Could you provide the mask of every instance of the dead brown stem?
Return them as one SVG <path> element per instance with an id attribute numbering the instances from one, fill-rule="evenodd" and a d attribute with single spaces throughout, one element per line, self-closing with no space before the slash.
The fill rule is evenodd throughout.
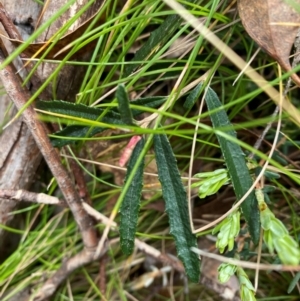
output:
<path id="1" fill-rule="evenodd" d="M 78 164 L 75 160 L 70 160 L 70 167 L 74 176 L 74 178 L 76 182 L 78 191 L 80 196 L 87 204 L 92 205 L 92 203 L 90 195 L 84 178 L 84 174 L 82 170 Z"/>
<path id="2" fill-rule="evenodd" d="M 36 203 L 58 205 L 63 205 L 64 201 L 58 199 L 58 198 L 41 193 L 37 193 L 21 190 L 16 191 L 10 190 L 0 190 L 0 197 L 4 197 L 20 201 L 27 201 Z M 135 246 L 142 252 L 152 257 L 163 264 L 168 265 L 172 267 L 179 272 L 185 273 L 184 268 L 182 264 L 179 260 L 161 252 L 144 242 L 138 239 L 135 239 Z M 109 219 L 96 210 L 86 203 L 83 203 L 84 208 L 87 212 L 90 215 L 97 220 L 105 224 L 109 223 Z M 117 225 L 114 221 L 112 227 L 116 229 Z M 111 242 L 112 245 L 116 240 Z"/>
<path id="3" fill-rule="evenodd" d="M 105 295 L 106 291 L 106 268 L 108 259 L 109 259 L 107 254 L 106 254 L 100 259 L 99 266 L 99 288 L 102 294 Z"/>
<path id="4" fill-rule="evenodd" d="M 66 261 L 58 271 L 42 286 L 37 295 L 37 300 L 43 300 L 48 298 L 55 292 L 58 287 L 75 269 L 91 262 L 95 259 L 95 252 L 98 241 L 97 233 L 94 227 L 94 221 L 84 208 L 80 196 L 77 192 L 71 178 L 61 162 L 59 154 L 52 146 L 48 138 L 46 129 L 43 124 L 39 121 L 32 105 L 23 112 L 23 118 L 37 145 L 57 182 L 61 190 L 66 202 L 51 198 L 44 194 L 36 194 L 22 190 L 12 191 L 14 190 L 1 190 L 0 194 L 3 198 L 17 201 L 24 200 L 32 202 L 41 203 L 49 202 L 53 204 L 64 206 L 68 205 L 73 214 L 75 220 L 80 229 L 85 249 Z M 0 77 L 3 83 L 4 88 L 19 111 L 31 97 L 30 93 L 27 89 L 22 87 L 22 83 L 13 66 L 9 65 L 0 71 Z M 23 40 L 1 3 L 0 4 L 0 20 L 8 36 L 13 39 Z M 3 44 L 1 44 L 0 59 L 0 65 L 4 62 L 5 58 L 8 53 Z M 30 80 L 36 89 L 41 85 L 41 81 L 38 76 L 34 75 Z M 49 99 L 47 92 L 42 92 L 45 99 Z M 81 189 L 86 188 L 81 181 L 80 186 Z M 81 173 L 81 180 L 84 178 Z M 20 57 L 25 57 L 21 53 Z M 77 170 L 77 177 L 79 173 Z"/>
<path id="5" fill-rule="evenodd" d="M 59 270 L 54 273 L 50 279 L 48 279 L 40 289 L 34 299 L 34 301 L 41 301 L 46 299 L 53 295 L 61 283 L 66 280 L 69 275 L 77 269 L 94 261 L 95 260 L 94 255 L 94 250 L 90 250 L 86 248 L 82 251 L 66 261 L 62 265 Z M 107 248 L 106 246 L 100 256 L 96 259 L 99 259 L 106 252 Z"/>
<path id="6" fill-rule="evenodd" d="M 26 123 L 32 134 L 42 154 L 57 182 L 67 202 L 82 233 L 82 237 L 85 247 L 90 248 L 94 248 L 97 244 L 97 234 L 93 224 L 92 218 L 88 216 L 83 207 L 79 196 L 66 170 L 62 165 L 58 152 L 53 148 L 48 138 L 46 130 L 43 124 L 38 119 L 33 107 L 29 106 L 23 113 L 24 122 Z M 16 75 L 16 71 L 14 67 L 9 65 L 0 71 L 0 77 L 3 83 L 5 89 L 19 111 L 24 106 L 31 96 L 28 90 L 22 86 L 20 78 Z M 0 53 L 0 63 L 4 62 L 5 58 L 1 50 Z"/>
<path id="7" fill-rule="evenodd" d="M 60 200 L 57 198 L 52 198 L 47 195 L 43 193 L 35 193 L 25 190 L 21 189 L 17 190 L 7 189 L 0 189 L 0 198 L 3 198 L 4 200 L 11 201 L 23 201 L 32 203 L 47 204 L 62 206 L 66 207 L 67 205 L 65 201 Z"/>

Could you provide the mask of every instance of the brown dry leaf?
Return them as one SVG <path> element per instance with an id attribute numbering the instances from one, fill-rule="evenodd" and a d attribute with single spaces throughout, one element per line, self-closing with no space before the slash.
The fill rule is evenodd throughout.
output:
<path id="1" fill-rule="evenodd" d="M 295 3 L 295 5 L 300 5 L 300 0 L 292 0 L 288 1 L 278 0 L 238 0 L 238 9 L 240 17 L 245 28 L 248 33 L 255 42 L 279 63 L 284 70 L 289 71 L 292 69 L 289 59 L 291 50 L 300 26 L 300 14 L 287 2 Z M 300 86 L 300 79 L 296 74 L 292 74 L 292 78 L 296 84 Z"/>
<path id="2" fill-rule="evenodd" d="M 103 2 L 98 0 L 96 4 L 98 5 L 98 10 L 84 22 L 75 29 L 64 36 L 56 43 L 47 55 L 46 58 L 51 59 L 55 58 L 56 59 L 62 59 L 66 54 L 67 46 L 72 42 L 83 35 L 85 31 L 97 16 L 98 19 L 95 25 L 94 23 L 94 28 L 103 22 L 105 17 L 104 15 L 98 17 L 99 12 L 102 6 Z M 34 57 L 38 58 L 42 56 L 42 55 L 53 42 L 50 39 L 44 42 L 32 43 L 26 48 L 23 53 L 30 57 Z M 97 40 L 96 38 L 95 40 L 85 46 L 78 51 L 74 56 L 79 56 L 90 51 L 94 46 Z M 19 40 L 13 39 L 9 39 L 11 43 L 17 47 L 25 42 Z"/>

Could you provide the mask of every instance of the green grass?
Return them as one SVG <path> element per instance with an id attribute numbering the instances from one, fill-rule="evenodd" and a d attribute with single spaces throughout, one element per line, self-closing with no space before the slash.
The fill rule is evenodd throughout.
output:
<path id="1" fill-rule="evenodd" d="M 185 91 L 186 87 L 208 72 L 207 81 L 219 97 L 237 133 L 238 142 L 245 152 L 254 151 L 260 163 L 266 159 L 275 135 L 275 125 L 270 131 L 259 152 L 252 149 L 257 138 L 266 126 L 275 107 L 267 94 L 262 91 L 246 76 L 242 75 L 236 84 L 232 85 L 240 71 L 187 23 L 181 20 L 173 35 L 157 45 L 145 58 L 134 62 L 137 66 L 135 73 L 127 74 L 128 67 L 133 65 L 131 59 L 138 48 L 145 44 L 151 32 L 157 29 L 174 12 L 160 0 L 128 1 L 128 6 L 121 11 L 121 1 L 109 0 L 102 9 L 107 19 L 100 26 L 83 34 L 78 41 L 74 41 L 65 59 L 61 61 L 48 60 L 57 64 L 57 69 L 27 103 L 32 103 L 49 81 L 56 81 L 60 69 L 66 64 L 87 65 L 75 102 L 107 110 L 117 106 L 115 91 L 119 84 L 124 84 L 130 98 L 153 96 L 166 96 L 168 105 L 163 110 L 144 108 L 144 117 L 157 112 L 159 116 L 146 128 L 128 127 L 133 133 L 144 134 L 146 138 L 163 131 L 168 135 L 182 176 L 186 176 L 189 170 L 192 144 L 196 140 L 195 152 L 192 160 L 195 171 L 212 171 L 225 167 L 215 133 L 210 121 L 206 107 L 199 111 L 202 95 L 191 109 L 184 109 L 183 104 L 191 88 Z M 0 299 L 4 301 L 28 286 L 35 291 L 59 268 L 64 258 L 74 255 L 83 248 L 79 232 L 69 211 L 45 205 L 31 205 L 23 212 L 14 212 L 25 221 L 22 229 L 6 229 L 10 232 L 20 234 L 20 242 L 17 248 L 0 266 Z M 105 264 L 105 275 L 99 273 L 99 262 L 95 262 L 74 272 L 57 292 L 52 300 L 133 300 L 130 295 L 139 300 L 146 300 L 150 295 L 152 300 L 219 300 L 220 296 L 199 284 L 185 283 L 178 272 L 166 273 L 169 282 L 163 287 L 162 275 L 157 276 L 149 287 L 134 288 L 141 276 L 151 272 L 151 265 L 160 269 L 162 264 L 152 260 L 142 252 L 136 251 L 129 257 L 123 256 L 118 242 L 113 242 L 101 264 Z M 265 181 L 276 188 L 269 196 L 271 200 L 270 209 L 286 226 L 297 242 L 300 238 L 299 198 L 298 194 L 299 182 L 299 128 L 283 113 L 280 143 L 277 149 L 280 154 L 290 160 L 284 164 L 273 159 L 269 164 L 281 172 L 281 179 Z M 105 169 L 93 163 L 97 161 L 104 163 L 111 162 L 110 152 L 105 153 L 105 159 L 96 156 L 104 140 L 114 142 L 104 131 L 101 135 L 91 138 L 81 137 L 73 149 L 73 156 L 78 159 L 85 174 L 94 208 L 109 217 L 112 211 L 117 213 L 120 207 L 121 183 L 125 175 L 114 169 Z M 217 36 L 247 62 L 258 48 L 245 32 L 240 22 L 230 24 L 237 18 L 233 12 L 226 10 L 230 1 L 209 0 L 192 3 L 181 1 L 194 16 L 204 19 L 205 24 L 213 31 L 218 29 Z M 169 232 L 168 218 L 164 211 L 161 190 L 156 176 L 149 176 L 144 188 L 137 229 L 139 238 L 158 250 L 176 255 L 174 242 Z M 268 272 L 260 271 L 256 300 L 297 300 L 299 293 L 297 287 L 287 296 L 287 290 L 293 278 L 293 274 L 286 272 Z M 286 82 L 278 76 L 277 66 L 262 50 L 251 64 L 255 70 L 273 84 L 276 89 Z M 187 36 L 191 37 L 194 44 L 185 56 L 173 58 L 167 55 L 169 47 L 177 40 Z M 71 56 L 76 49 L 80 49 L 90 39 L 96 39 L 97 43 L 89 61 L 85 62 L 75 61 Z M 69 119 L 58 118 L 60 126 L 78 122 L 85 125 L 96 126 L 98 121 Z M 217 195 L 207 197 L 207 202 L 219 197 L 235 200 L 233 189 L 225 188 Z M 200 201 L 195 199 L 195 224 L 202 224 Z M 125 128 L 115 125 L 117 137 L 129 142 L 128 132 L 121 131 Z M 298 90 L 292 88 L 288 95 L 296 107 L 299 107 Z M 46 192 L 45 188 L 52 178 L 48 176 L 39 182 L 40 192 Z M 55 180 L 46 193 L 59 194 Z M 99 285 L 99 277 L 105 277 L 106 289 L 102 292 Z M 275 257 L 262 256 L 262 263 L 274 263 Z M 108 235 L 111 241 L 119 236 L 118 232 L 111 230 Z M 245 270 L 253 283 L 255 274 L 252 270 Z M 211 213 L 219 217 L 223 212 L 215 207 Z M 154 159 L 151 149 L 146 157 L 146 163 Z M 239 241 L 241 247 L 246 240 L 242 235 Z M 90 159 L 92 163 L 82 162 L 80 158 Z M 46 120 L 55 120 L 49 115 L 43 115 Z M 68 168 L 70 159 L 65 157 L 64 161 Z M 100 232 L 104 230 L 104 225 L 98 225 Z M 269 251 L 263 246 L 263 256 Z M 150 140 L 145 147 L 152 149 Z M 217 133 L 225 135 L 220 128 Z M 115 220 L 119 225 L 119 214 Z M 201 122 L 197 130 L 198 118 Z M 255 262 L 255 257 L 251 257 L 251 261 Z M 59 33 L 63 35 L 63 27 Z"/>

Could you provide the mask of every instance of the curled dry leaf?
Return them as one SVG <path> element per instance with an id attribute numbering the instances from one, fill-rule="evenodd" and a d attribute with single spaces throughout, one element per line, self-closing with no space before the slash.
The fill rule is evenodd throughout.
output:
<path id="1" fill-rule="evenodd" d="M 300 13 L 295 10 L 292 5 L 300 5 L 300 0 L 292 0 L 288 1 L 278 0 L 238 0 L 238 11 L 244 27 L 253 40 L 263 49 L 279 63 L 284 70 L 289 71 L 292 69 L 289 59 L 291 50 L 300 26 Z M 291 77 L 296 84 L 300 86 L 300 79 L 295 72 Z"/>
<path id="2" fill-rule="evenodd" d="M 102 6 L 101 7 L 102 1 L 98 0 L 95 5 L 98 6 L 97 11 L 75 29 L 70 31 L 56 42 L 56 43 L 46 56 L 47 59 L 62 59 L 66 54 L 67 49 L 69 44 L 76 40 L 77 38 L 81 37 L 94 20 L 98 18 L 93 27 L 94 28 L 100 24 L 104 22 L 104 15 L 98 16 Z M 49 40 L 43 42 L 33 43 L 28 46 L 23 53 L 30 57 L 41 57 L 47 49 L 53 42 Z M 80 56 L 90 51 L 94 46 L 97 40 L 96 38 L 95 40 L 86 45 L 79 50 L 74 56 Z M 11 39 L 7 38 L 11 43 L 17 47 L 24 43 L 23 41 L 15 39 Z"/>

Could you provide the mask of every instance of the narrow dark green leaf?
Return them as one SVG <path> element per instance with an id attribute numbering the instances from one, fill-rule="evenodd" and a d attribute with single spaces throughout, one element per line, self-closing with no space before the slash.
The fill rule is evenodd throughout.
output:
<path id="1" fill-rule="evenodd" d="M 203 83 L 199 83 L 190 93 L 186 99 L 186 100 L 183 106 L 184 106 L 185 109 L 191 109 L 192 107 L 198 99 L 199 96 L 202 90 Z"/>
<path id="2" fill-rule="evenodd" d="M 264 172 L 264 176 L 270 180 L 279 179 L 280 177 L 281 176 L 277 173 L 265 170 L 267 171 Z M 255 175 L 258 176 L 261 172 L 262 168 L 261 166 L 257 166 L 256 168 L 255 166 Z"/>
<path id="3" fill-rule="evenodd" d="M 75 104 L 70 102 L 53 100 L 55 101 L 39 101 L 36 103 L 36 107 L 41 110 L 48 111 L 53 113 L 64 114 L 64 115 L 77 117 L 92 120 L 98 120 L 100 115 L 104 112 L 104 110 L 99 108 L 89 107 L 85 105 L 81 104 Z M 109 117 L 112 118 L 120 119 L 120 114 L 116 112 L 111 111 L 108 113 L 111 113 Z"/>
<path id="4" fill-rule="evenodd" d="M 144 44 L 136 53 L 132 61 L 137 61 L 150 60 L 153 55 L 166 44 L 166 43 L 174 34 L 179 27 L 182 22 L 182 18 L 176 14 L 174 15 L 169 15 L 161 25 L 155 30 L 151 33 L 149 39 Z M 142 64 L 137 63 L 135 64 L 128 64 L 125 69 L 124 73 L 124 77 L 128 76 L 133 72 Z M 187 0 L 186 3 L 196 3 L 198 0 Z"/>
<path id="5" fill-rule="evenodd" d="M 100 118 L 101 114 L 105 111 L 103 109 L 90 107 L 80 104 L 74 104 L 69 102 L 61 101 L 39 101 L 37 104 L 37 108 L 47 111 L 86 119 L 94 121 L 100 121 L 107 124 L 124 124 L 121 119 L 119 113 L 111 110 L 105 114 L 104 118 Z M 55 133 L 56 136 L 67 137 L 81 138 L 82 137 L 91 137 L 98 133 L 102 132 L 107 128 L 103 127 L 92 127 L 76 125 L 70 125 L 62 130 Z M 72 144 L 76 142 L 76 139 L 62 139 L 50 138 L 51 142 L 54 147 L 62 147 L 68 144 Z"/>
<path id="6" fill-rule="evenodd" d="M 191 247 L 197 247 L 197 241 L 196 237 L 192 232 L 190 226 L 186 192 L 182 183 L 180 175 L 177 167 L 177 163 L 171 147 L 166 135 L 154 135 L 154 147 L 157 164 L 159 179 L 161 183 L 163 196 L 166 204 L 166 211 L 169 217 L 170 231 L 175 240 L 178 255 L 185 267 L 186 272 L 190 280 L 198 283 L 200 275 L 200 264 L 198 255 L 191 251 Z"/>
<path id="7" fill-rule="evenodd" d="M 272 158 L 273 159 L 280 163 L 281 165 L 286 166 L 289 164 L 286 159 L 282 157 L 282 156 L 278 151 L 274 151 Z"/>
<path id="8" fill-rule="evenodd" d="M 66 137 L 73 138 L 75 139 L 59 138 L 50 137 L 50 140 L 53 146 L 59 148 L 69 144 L 73 144 L 77 142 L 79 140 L 76 138 L 91 137 L 102 132 L 108 128 L 100 127 L 95 127 L 91 128 L 86 126 L 73 125 L 69 125 L 71 126 L 68 126 L 62 130 L 55 133 L 54 134 L 59 137 Z"/>
<path id="9" fill-rule="evenodd" d="M 118 101 L 119 113 L 120 113 L 121 119 L 124 123 L 125 124 L 130 125 L 134 125 L 132 114 L 130 107 L 128 95 L 125 89 L 124 85 L 120 85 L 117 87 L 116 96 L 116 97 Z"/>
<path id="10" fill-rule="evenodd" d="M 81 104 L 75 104 L 70 102 L 54 100 L 55 101 L 39 101 L 36 103 L 36 107 L 41 110 L 72 116 L 83 118 L 91 120 L 98 120 L 99 116 L 104 112 L 104 109 L 99 108 L 91 107 Z M 154 108 L 161 105 L 166 101 L 166 97 L 162 96 L 151 97 L 141 98 L 133 101 L 132 104 L 146 107 L 150 108 Z M 111 117 L 119 118 L 120 120 L 120 115 L 116 108 L 112 108 L 109 112 L 113 112 Z M 132 111 L 134 116 L 137 116 L 145 111 L 133 109 Z"/>
<path id="11" fill-rule="evenodd" d="M 69 102 L 61 101 L 39 101 L 36 106 L 37 108 L 45 111 L 83 118 L 95 121 L 99 120 L 99 116 L 105 111 L 99 108 L 90 107 L 80 104 L 74 104 Z M 62 130 L 55 133 L 56 136 L 75 138 L 91 137 L 105 130 L 107 128 L 101 127 L 94 127 L 92 128 L 87 126 L 73 125 L 69 125 Z M 154 108 L 159 106 L 165 102 L 166 97 L 159 96 L 153 97 L 141 98 L 131 102 L 136 105 L 145 107 Z M 115 108 L 106 113 L 105 117 L 101 119 L 101 121 L 110 124 L 123 124 L 120 119 L 120 115 L 117 111 L 117 108 Z M 72 144 L 76 142 L 76 139 L 68 139 L 50 138 L 51 142 L 54 147 L 62 147 L 68 144 Z M 132 112 L 134 116 L 137 116 L 145 111 L 134 109 L 133 108 Z"/>
<path id="12" fill-rule="evenodd" d="M 121 248 L 124 254 L 128 255 L 132 254 L 134 247 L 134 243 L 136 230 L 138 219 L 138 215 L 140 207 L 140 201 L 143 185 L 143 181 L 144 159 L 140 164 L 138 168 L 123 200 L 121 205 L 120 212 L 121 217 L 120 224 L 120 238 Z M 125 183 L 130 175 L 137 160 L 144 147 L 145 143 L 143 137 L 138 143 L 134 149 L 129 161 L 126 174 Z"/>
<path id="13" fill-rule="evenodd" d="M 288 288 L 287 293 L 290 294 L 299 282 L 300 280 L 300 272 L 298 272 L 293 279 Z"/>
<path id="14" fill-rule="evenodd" d="M 252 186 L 253 182 L 246 164 L 244 153 L 239 145 L 219 135 L 217 135 L 218 140 L 224 157 L 237 199 L 241 199 L 248 190 Z M 226 133 L 236 139 L 236 133 L 235 133 L 224 109 L 222 109 L 222 105 L 218 98 L 217 94 L 213 90 L 209 88 L 206 95 L 206 101 L 209 112 L 220 108 L 221 109 L 210 115 L 212 121 L 213 127 L 218 129 L 227 128 Z M 246 221 L 248 225 L 249 231 L 252 239 L 255 244 L 258 244 L 260 235 L 260 215 L 258 205 L 254 191 L 253 191 L 242 204 L 241 207 Z"/>
<path id="15" fill-rule="evenodd" d="M 150 97 L 142 98 L 132 101 L 132 104 L 135 105 L 142 106 L 150 108 L 154 108 L 158 107 L 163 104 L 166 100 L 167 98 L 164 96 L 152 96 L 154 97 Z M 132 113 L 134 117 L 144 113 L 144 111 L 142 110 L 132 109 Z"/>
<path id="16" fill-rule="evenodd" d="M 160 48 L 165 44 L 167 40 L 171 37 L 181 24 L 182 20 L 179 15 L 169 15 L 165 20 L 156 30 L 151 33 L 149 39 L 144 44 L 136 53 L 132 61 L 142 61 L 146 59 L 150 59 L 151 56 Z M 125 67 L 124 77 L 128 76 L 137 69 L 140 64 L 138 63 L 136 64 L 129 64 Z"/>

